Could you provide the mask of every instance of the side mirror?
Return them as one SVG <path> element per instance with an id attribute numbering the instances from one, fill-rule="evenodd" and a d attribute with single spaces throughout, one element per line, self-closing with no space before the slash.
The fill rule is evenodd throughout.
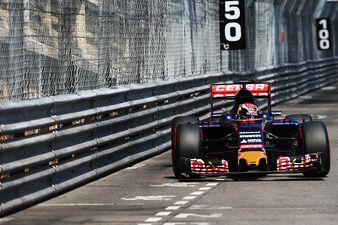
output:
<path id="1" fill-rule="evenodd" d="M 272 116 L 282 116 L 282 111 L 273 111 L 271 112 Z"/>
<path id="2" fill-rule="evenodd" d="M 282 115 L 282 111 L 272 111 L 271 114 L 273 118 L 274 121 L 275 117 L 281 117 Z"/>

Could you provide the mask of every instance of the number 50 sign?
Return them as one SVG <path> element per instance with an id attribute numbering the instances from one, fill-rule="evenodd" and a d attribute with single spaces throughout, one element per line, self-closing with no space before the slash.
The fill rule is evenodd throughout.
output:
<path id="1" fill-rule="evenodd" d="M 220 0 L 220 31 L 221 39 L 220 37 L 221 45 L 221 49 L 226 50 L 246 49 L 246 42 L 245 13 L 244 0 Z"/>

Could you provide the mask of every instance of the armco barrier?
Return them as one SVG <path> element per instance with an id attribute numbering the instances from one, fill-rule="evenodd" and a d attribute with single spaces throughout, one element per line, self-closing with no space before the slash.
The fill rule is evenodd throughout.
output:
<path id="1" fill-rule="evenodd" d="M 141 160 L 170 149 L 170 122 L 176 115 L 196 115 L 204 119 L 209 115 L 209 89 L 211 83 L 248 79 L 267 81 L 272 82 L 273 100 L 274 104 L 289 100 L 307 92 L 337 81 L 338 58 L 300 64 L 243 74 L 215 74 L 205 75 L 195 79 L 185 79 L 154 84 L 137 85 L 116 89 L 104 89 L 81 92 L 75 95 L 58 96 L 19 102 L 7 103 L 0 106 L 0 136 L 1 140 L 0 151 L 0 217 L 4 216 L 57 195 Z"/>

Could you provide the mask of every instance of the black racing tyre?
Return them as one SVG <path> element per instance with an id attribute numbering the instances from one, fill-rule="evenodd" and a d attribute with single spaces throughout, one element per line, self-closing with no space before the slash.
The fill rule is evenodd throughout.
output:
<path id="1" fill-rule="evenodd" d="M 303 172 L 304 176 L 311 177 L 325 177 L 329 173 L 330 169 L 330 150 L 329 139 L 327 131 L 325 124 L 319 121 L 313 121 L 311 122 L 306 122 L 302 123 L 301 127 L 303 138 L 303 149 L 305 154 L 318 152 L 322 153 L 322 165 L 320 170 L 314 170 Z"/>
<path id="2" fill-rule="evenodd" d="M 177 117 L 173 119 L 172 123 L 171 132 L 172 150 L 172 157 L 173 171 L 176 177 L 180 177 L 181 175 L 181 171 L 178 170 L 179 166 L 178 164 L 179 162 L 178 157 L 176 153 L 176 139 L 177 127 L 182 124 L 198 124 L 198 118 L 193 116 L 180 116 L 182 117 Z"/>
<path id="3" fill-rule="evenodd" d="M 287 119 L 299 122 L 299 123 L 308 122 L 309 122 L 313 121 L 312 116 L 308 114 L 290 114 L 292 115 L 288 115 L 284 118 Z"/>
<path id="4" fill-rule="evenodd" d="M 193 116 L 178 116 L 180 117 L 175 117 L 172 122 L 172 131 L 180 125 L 182 124 L 186 124 L 190 123 L 193 124 L 197 124 L 199 121 L 197 117 Z"/>
<path id="5" fill-rule="evenodd" d="M 200 144 L 201 142 L 200 137 L 201 133 L 198 124 L 182 124 L 177 127 L 176 132 L 176 146 L 175 150 L 172 155 L 173 163 L 173 169 L 174 173 L 177 178 L 192 177 L 192 174 L 187 174 L 188 172 L 186 168 L 185 160 L 188 159 L 199 158 L 200 154 Z"/>

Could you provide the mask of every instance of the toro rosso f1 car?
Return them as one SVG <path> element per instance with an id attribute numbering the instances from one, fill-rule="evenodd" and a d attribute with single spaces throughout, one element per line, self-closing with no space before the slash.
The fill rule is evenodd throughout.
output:
<path id="1" fill-rule="evenodd" d="M 308 177 L 325 177 L 330 171 L 330 151 L 329 140 L 326 126 L 321 121 L 313 121 L 311 115 L 305 114 L 294 114 L 281 117 L 281 112 L 271 112 L 271 85 L 267 83 L 255 83 L 241 82 L 228 84 L 217 84 L 211 85 L 211 115 L 209 120 L 200 122 L 197 118 L 192 116 L 176 117 L 172 123 L 172 158 L 174 175 L 178 178 L 190 178 L 204 176 L 214 176 L 252 174 L 285 173 L 302 173 Z M 215 107 L 217 100 L 233 102 L 233 106 L 229 111 L 216 112 Z M 267 106 L 266 112 L 259 111 L 254 101 L 265 102 Z"/>

